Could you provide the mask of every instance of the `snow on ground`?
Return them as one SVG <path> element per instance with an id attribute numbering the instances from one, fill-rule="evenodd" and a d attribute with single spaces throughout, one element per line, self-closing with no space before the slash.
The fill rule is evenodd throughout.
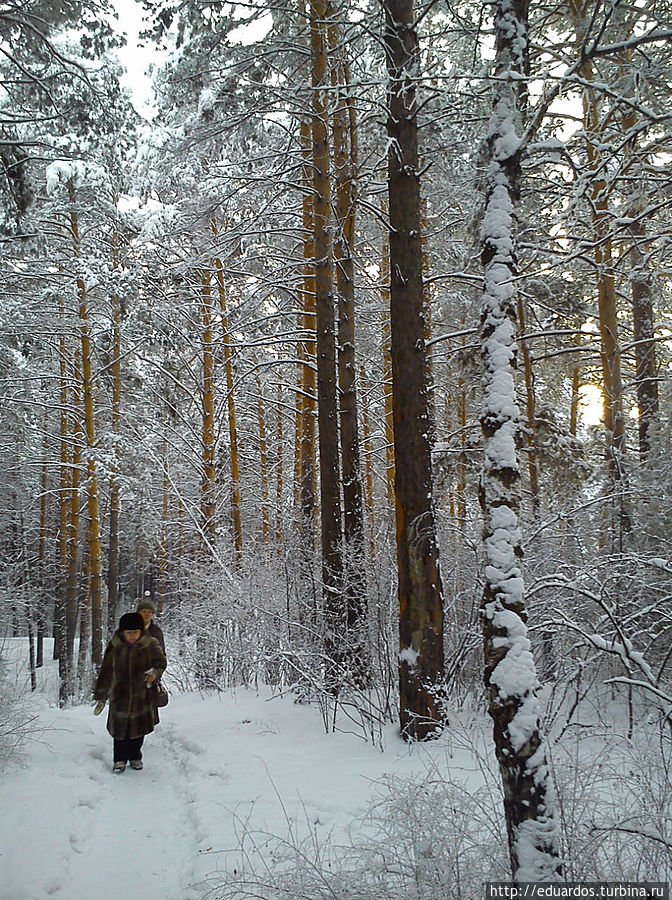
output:
<path id="1" fill-rule="evenodd" d="M 391 727 L 385 732 L 384 751 L 345 731 L 325 734 L 319 709 L 272 696 L 268 689 L 205 696 L 174 692 L 156 731 L 144 741 L 145 770 L 111 774 L 112 742 L 105 728 L 106 713 L 94 718 L 91 703 L 60 710 L 56 703 L 55 663 L 50 661 L 39 672 L 38 691 L 26 698 L 35 720 L 23 763 L 11 765 L 0 779 L 0 900 L 119 900 L 195 900 L 204 894 L 204 879 L 235 865 L 242 836 L 251 831 L 287 836 L 289 828 L 312 830 L 318 839 L 345 836 L 349 824 L 360 815 L 386 775 L 402 778 L 438 767 L 461 781 L 480 781 L 469 752 L 449 747 L 447 739 L 409 748 Z M 16 641 L 9 655 L 27 655 L 27 641 Z"/>

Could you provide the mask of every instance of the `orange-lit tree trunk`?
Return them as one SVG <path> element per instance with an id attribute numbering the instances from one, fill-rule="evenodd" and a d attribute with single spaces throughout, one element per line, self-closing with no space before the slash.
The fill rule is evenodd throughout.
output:
<path id="1" fill-rule="evenodd" d="M 300 127 L 302 154 L 302 183 L 303 191 L 302 210 L 304 267 L 303 273 L 301 330 L 304 336 L 299 343 L 298 356 L 300 360 L 299 373 L 297 444 L 299 467 L 298 472 L 300 523 L 303 544 L 309 557 L 315 544 L 317 447 L 316 434 L 316 382 L 317 370 L 315 332 L 316 328 L 315 248 L 314 221 L 314 197 L 311 123 L 302 119 Z"/>
<path id="2" fill-rule="evenodd" d="M 101 535 L 96 462 L 96 451 L 91 332 L 87 305 L 88 301 L 86 284 L 82 275 L 77 276 L 77 285 L 79 308 L 79 328 L 81 347 L 82 386 L 87 454 L 87 489 L 89 522 L 87 536 L 91 584 L 91 649 L 93 666 L 97 668 L 102 662 L 103 645 L 102 596 L 102 570 Z M 68 186 L 71 207 L 70 214 L 71 232 L 75 259 L 80 255 L 79 227 L 74 183 L 70 179 Z"/>
<path id="3" fill-rule="evenodd" d="M 400 721 L 404 737 L 422 739 L 433 736 L 442 725 L 441 685 L 444 674 L 443 631 L 443 600 L 432 498 L 431 438 L 432 434 L 429 393 L 429 377 L 425 338 L 426 326 L 422 264 L 421 213 L 418 149 L 416 82 L 413 74 L 420 64 L 417 34 L 412 0 L 384 0 L 385 48 L 388 77 L 388 171 L 391 327 L 394 427 L 396 520 L 399 604 L 400 608 Z"/>
<path id="4" fill-rule="evenodd" d="M 116 627 L 118 600 L 119 562 L 120 489 L 119 474 L 120 461 L 121 409 L 121 300 L 116 290 L 112 296 L 112 360 L 111 365 L 112 387 L 112 434 L 114 443 L 113 458 L 110 477 L 108 571 L 108 611 L 107 624 L 108 638 L 112 635 Z M 115 274 L 119 275 L 119 238 L 116 228 L 113 234 L 113 269 Z"/>

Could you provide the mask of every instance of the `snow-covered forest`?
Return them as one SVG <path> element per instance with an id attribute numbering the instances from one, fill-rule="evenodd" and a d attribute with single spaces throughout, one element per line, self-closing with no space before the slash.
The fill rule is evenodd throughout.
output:
<path id="1" fill-rule="evenodd" d="M 459 0 L 138 1 L 145 18 L 136 53 L 151 63 L 152 102 L 141 109 L 118 60 L 132 5 L 99 0 L 0 0 L 0 522 L 0 792 L 21 782 L 17 760 L 39 768 L 33 723 L 45 719 L 81 728 L 105 648 L 121 617 L 147 595 L 168 638 L 168 674 L 177 729 L 163 747 L 187 749 L 197 727 L 202 754 L 222 749 L 215 696 L 255 709 L 251 691 L 278 705 L 299 759 L 320 726 L 344 753 L 362 754 L 335 732 L 351 731 L 376 754 L 414 753 L 418 768 L 387 780 L 385 798 L 370 802 L 363 845 L 308 829 L 309 838 L 268 833 L 240 868 L 187 893 L 176 881 L 167 897 L 477 900 L 484 881 L 672 881 L 672 461 L 672 5 L 666 0 L 492 0 Z M 248 742 L 239 754 L 287 753 L 286 742 Z M 231 829 L 243 852 L 250 830 Z M 286 698 L 307 706 L 291 717 Z M 249 801 L 240 778 L 235 801 Z"/>

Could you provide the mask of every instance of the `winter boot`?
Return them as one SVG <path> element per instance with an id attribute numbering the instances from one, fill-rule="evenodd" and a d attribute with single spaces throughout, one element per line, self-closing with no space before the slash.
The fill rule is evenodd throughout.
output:
<path id="1" fill-rule="evenodd" d="M 143 767 L 143 762 L 140 758 L 135 760 L 130 760 L 130 765 L 131 769 L 136 770 L 141 770 Z"/>
<path id="2" fill-rule="evenodd" d="M 125 772 L 126 764 L 127 763 L 118 761 L 114 762 L 113 769 L 112 768 L 113 773 L 117 774 Z"/>

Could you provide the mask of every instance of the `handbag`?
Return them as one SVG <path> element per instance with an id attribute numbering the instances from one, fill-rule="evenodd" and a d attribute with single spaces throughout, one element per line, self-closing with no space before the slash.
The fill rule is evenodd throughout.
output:
<path id="1" fill-rule="evenodd" d="M 159 680 L 150 687 L 151 699 L 155 707 L 165 707 L 169 701 L 169 694 L 167 690 Z"/>

